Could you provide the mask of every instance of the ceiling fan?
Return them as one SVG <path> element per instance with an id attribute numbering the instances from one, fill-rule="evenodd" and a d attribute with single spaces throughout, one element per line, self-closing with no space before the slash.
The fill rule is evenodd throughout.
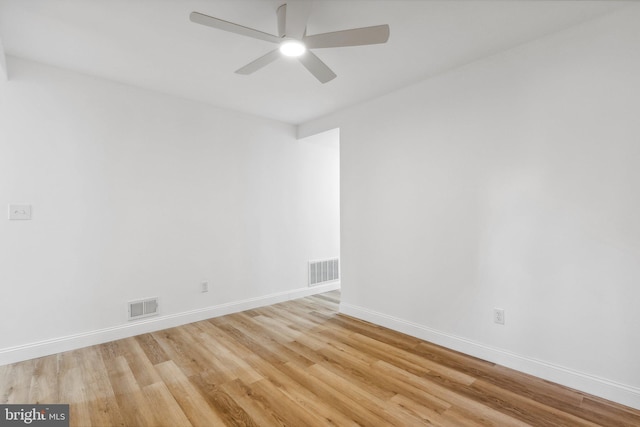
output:
<path id="1" fill-rule="evenodd" d="M 195 11 L 190 14 L 190 21 L 226 31 L 278 44 L 279 48 L 273 50 L 235 71 L 235 73 L 248 75 L 266 66 L 282 56 L 296 57 L 308 71 L 316 77 L 321 83 L 325 83 L 335 78 L 336 74 L 309 49 L 356 46 L 386 43 L 389 37 L 389 25 L 383 25 L 373 26 L 312 35 L 306 35 L 307 22 L 311 11 L 311 0 L 297 0 L 281 5 L 277 10 L 278 36 L 209 16 Z"/>

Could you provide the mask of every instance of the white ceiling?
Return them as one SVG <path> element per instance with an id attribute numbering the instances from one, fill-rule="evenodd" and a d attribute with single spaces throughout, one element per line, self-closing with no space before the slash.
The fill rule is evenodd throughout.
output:
<path id="1" fill-rule="evenodd" d="M 390 24 L 391 34 L 388 44 L 357 47 L 315 50 L 316 54 L 337 73 L 337 79 L 322 85 L 296 61 L 282 59 L 249 76 L 236 75 L 235 70 L 272 49 L 272 44 L 189 22 L 190 11 L 197 11 L 273 34 L 277 33 L 275 11 L 284 0 L 0 0 L 0 39 L 7 54 L 182 97 L 290 123 L 298 124 L 389 92 L 452 68 L 593 18 L 624 6 L 624 1 L 518 1 L 324 0 L 315 2 L 306 33 L 311 34 L 382 24 Z"/>

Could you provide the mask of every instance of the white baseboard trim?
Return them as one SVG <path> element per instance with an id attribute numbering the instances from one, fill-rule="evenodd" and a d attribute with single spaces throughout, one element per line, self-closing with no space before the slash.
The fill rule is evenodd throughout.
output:
<path id="1" fill-rule="evenodd" d="M 640 410 L 640 388 L 623 384 L 593 375 L 514 353 L 440 331 L 422 325 L 346 303 L 340 303 L 340 313 L 385 327 L 494 363 L 581 391 L 589 394 L 597 396 Z"/>
<path id="2" fill-rule="evenodd" d="M 94 345 L 195 322 L 203 320 L 274 304 L 334 290 L 340 288 L 340 282 L 334 282 L 328 284 L 302 288 L 247 299 L 169 315 L 155 317 L 102 329 L 75 334 L 7 348 L 0 349 L 0 366 Z"/>

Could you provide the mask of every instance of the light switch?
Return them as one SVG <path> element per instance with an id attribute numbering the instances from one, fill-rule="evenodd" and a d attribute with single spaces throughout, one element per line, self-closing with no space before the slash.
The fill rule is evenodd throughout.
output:
<path id="1" fill-rule="evenodd" d="M 9 204 L 9 220 L 31 220 L 32 216 L 32 205 L 13 204 Z"/>

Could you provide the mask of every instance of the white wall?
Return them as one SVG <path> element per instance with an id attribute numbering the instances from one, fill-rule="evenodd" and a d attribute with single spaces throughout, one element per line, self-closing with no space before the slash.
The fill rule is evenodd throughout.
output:
<path id="1" fill-rule="evenodd" d="M 0 81 L 4 81 L 8 79 L 6 60 L 4 49 L 2 42 L 2 40 L 0 37 Z"/>
<path id="2" fill-rule="evenodd" d="M 640 398 L 640 102 L 640 7 L 635 5 L 619 12 L 457 69 L 347 111 L 300 126 L 301 135 L 337 125 L 341 128 L 342 311 L 470 353 L 639 408 Z M 493 307 L 506 310 L 506 325 L 492 323 Z"/>
<path id="3" fill-rule="evenodd" d="M 0 222 L 0 364 L 133 334 L 320 291 L 327 288 L 307 288 L 307 260 L 339 256 L 339 149 L 296 140 L 294 127 L 98 79 L 10 57 L 11 81 L 0 83 L 0 205 L 4 211 L 9 203 L 33 204 L 33 221 L 8 221 L 4 212 Z M 160 297 L 160 317 L 137 323 L 127 322 L 126 301 L 151 296 Z M 200 282 L 208 279 L 212 291 L 200 293 Z"/>

